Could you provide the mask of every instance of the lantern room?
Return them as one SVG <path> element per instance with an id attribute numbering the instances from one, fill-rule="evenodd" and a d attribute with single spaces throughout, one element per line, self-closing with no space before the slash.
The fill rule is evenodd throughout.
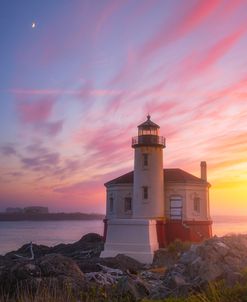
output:
<path id="1" fill-rule="evenodd" d="M 150 116 L 149 114 L 146 121 L 138 126 L 138 136 L 132 138 L 132 147 L 135 148 L 141 146 L 160 146 L 164 148 L 165 148 L 165 141 L 164 137 L 160 136 L 159 135 L 159 130 L 160 126 L 151 121 Z"/>

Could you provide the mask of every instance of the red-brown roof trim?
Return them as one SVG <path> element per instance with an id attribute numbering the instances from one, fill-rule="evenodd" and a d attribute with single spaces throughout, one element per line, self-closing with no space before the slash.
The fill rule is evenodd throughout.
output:
<path id="1" fill-rule="evenodd" d="M 170 182 L 185 183 L 210 184 L 199 178 L 181 169 L 176 168 L 174 169 L 164 169 L 164 182 Z M 106 187 L 111 185 L 124 184 L 133 184 L 134 177 L 134 173 L 135 172 L 131 171 L 119 177 L 109 181 L 105 183 Z"/>

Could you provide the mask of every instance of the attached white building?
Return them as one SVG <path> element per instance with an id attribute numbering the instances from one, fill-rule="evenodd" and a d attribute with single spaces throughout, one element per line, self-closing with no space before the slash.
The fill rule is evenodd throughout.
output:
<path id="1" fill-rule="evenodd" d="M 132 146 L 134 149 L 134 170 L 117 178 L 110 181 L 105 184 L 107 192 L 106 208 L 105 231 L 106 239 L 105 248 L 100 257 L 114 256 L 120 253 L 128 255 L 142 262 L 147 263 L 152 262 L 154 251 L 172 241 L 178 239 L 197 242 L 212 236 L 211 226 L 212 222 L 210 217 L 209 206 L 209 189 L 210 185 L 207 181 L 207 173 L 206 162 L 201 162 L 201 179 L 189 173 L 180 169 L 163 169 L 163 150 L 165 147 L 165 139 L 159 135 L 159 126 L 151 121 L 149 115 L 146 121 L 138 126 L 138 136 L 132 139 Z"/>

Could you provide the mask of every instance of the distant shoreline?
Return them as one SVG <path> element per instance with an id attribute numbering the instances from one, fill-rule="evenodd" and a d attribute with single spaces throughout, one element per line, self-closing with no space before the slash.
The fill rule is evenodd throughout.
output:
<path id="1" fill-rule="evenodd" d="M 72 220 L 100 220 L 104 219 L 105 215 L 101 214 L 96 214 L 76 213 L 0 213 L 0 221 L 26 221 L 24 220 L 33 221 L 53 221 Z"/>

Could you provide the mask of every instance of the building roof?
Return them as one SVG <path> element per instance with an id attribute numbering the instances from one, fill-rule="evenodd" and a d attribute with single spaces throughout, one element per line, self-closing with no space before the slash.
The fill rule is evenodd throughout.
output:
<path id="1" fill-rule="evenodd" d="M 164 169 L 164 183 L 169 182 L 186 183 L 190 183 L 205 184 L 205 181 L 181 169 L 177 168 L 173 169 Z M 134 174 L 133 170 L 119 177 L 105 183 L 105 187 L 106 186 L 118 184 L 133 184 Z"/>
<path id="2" fill-rule="evenodd" d="M 149 119 L 152 117 L 149 115 L 147 117 L 147 120 L 138 126 L 138 128 L 151 128 L 149 127 L 155 128 L 159 128 L 161 127 Z"/>

